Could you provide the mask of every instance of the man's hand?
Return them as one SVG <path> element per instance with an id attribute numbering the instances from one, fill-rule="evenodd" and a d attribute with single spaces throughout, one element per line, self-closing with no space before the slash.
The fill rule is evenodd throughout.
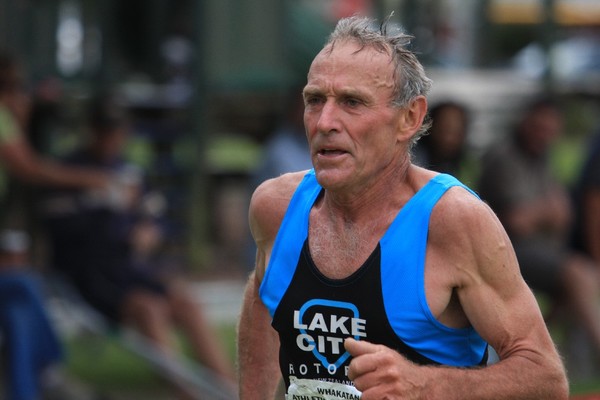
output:
<path id="1" fill-rule="evenodd" d="M 362 392 L 361 400 L 392 399 L 421 399 L 424 386 L 423 375 L 418 372 L 419 367 L 406 359 L 396 351 L 385 346 L 363 341 L 358 341 L 348 337 L 344 343 L 345 348 L 353 357 L 349 367 L 349 377 L 354 383 L 357 389 Z"/>

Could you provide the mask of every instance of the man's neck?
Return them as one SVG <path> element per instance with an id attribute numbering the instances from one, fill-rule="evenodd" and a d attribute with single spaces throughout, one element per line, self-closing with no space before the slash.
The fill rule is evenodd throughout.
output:
<path id="1" fill-rule="evenodd" d="M 322 199 L 317 202 L 316 208 L 320 209 L 331 222 L 346 225 L 350 224 L 369 225 L 378 222 L 386 224 L 390 216 L 395 216 L 402 206 L 411 198 L 415 191 L 411 182 L 410 171 L 413 167 L 408 159 L 402 166 L 383 174 L 370 185 L 351 192 L 341 190 L 337 191 L 325 190 Z"/>

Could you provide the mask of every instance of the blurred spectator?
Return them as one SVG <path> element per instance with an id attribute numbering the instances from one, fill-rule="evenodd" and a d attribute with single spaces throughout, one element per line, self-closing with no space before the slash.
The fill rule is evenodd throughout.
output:
<path id="1" fill-rule="evenodd" d="M 39 281 L 33 274 L 28 258 L 29 236 L 21 231 L 5 230 L 0 233 L 0 332 L 2 336 L 1 344 L 5 353 L 7 362 L 4 366 L 6 379 L 5 395 L 8 400 L 39 400 L 42 391 L 43 375 L 62 360 L 62 347 L 47 315 Z"/>
<path id="2" fill-rule="evenodd" d="M 29 266 L 29 236 L 21 233 L 7 231 L 2 234 L 0 254 L 0 318 L 9 360 L 8 364 L 9 382 L 9 399 L 31 399 L 38 398 L 40 388 L 39 375 L 49 366 L 59 361 L 61 357 L 61 348 L 47 317 L 39 285 Z M 31 147 L 26 134 L 31 108 L 31 100 L 26 90 L 24 72 L 22 67 L 15 58 L 0 51 L 0 163 L 11 179 L 16 177 L 21 183 L 49 186 L 78 187 L 83 189 L 106 190 L 111 180 L 109 175 L 99 171 L 71 168 L 51 160 L 43 158 Z M 4 226 L 10 218 L 10 225 L 20 227 L 30 222 L 27 213 L 32 210 L 19 197 L 22 192 L 11 186 L 1 206 L 0 219 Z"/>
<path id="3" fill-rule="evenodd" d="M 111 96 L 103 96 L 93 102 L 90 111 L 90 144 L 64 160 L 69 165 L 98 168 L 121 177 L 123 188 L 128 184 L 128 189 L 107 197 L 99 193 L 95 195 L 79 190 L 54 190 L 43 202 L 53 267 L 72 282 L 84 299 L 112 322 L 130 325 L 152 340 L 164 353 L 173 354 L 174 350 L 171 335 L 174 326 L 182 328 L 200 362 L 223 378 L 232 379 L 234 372 L 216 336 L 209 326 L 201 309 L 184 283 L 171 277 L 162 276 L 157 265 L 157 258 L 163 238 L 159 219 L 161 208 L 144 193 L 140 171 L 125 161 L 121 156 L 130 128 L 127 113 Z"/>
<path id="4" fill-rule="evenodd" d="M 600 130 L 592 138 L 589 148 L 589 154 L 585 162 L 575 189 L 575 199 L 576 221 L 574 228 L 574 232 L 573 241 L 575 248 L 587 254 L 594 259 L 595 263 L 600 266 Z"/>
<path id="5" fill-rule="evenodd" d="M 479 189 L 482 198 L 488 202 L 498 215 L 513 243 L 523 276 L 533 289 L 549 295 L 551 299 L 566 305 L 590 338 L 596 350 L 600 352 L 600 266 L 585 254 L 577 251 L 569 246 L 568 234 L 572 223 L 572 207 L 566 189 L 560 185 L 551 172 L 548 158 L 550 147 L 563 131 L 563 116 L 559 107 L 552 99 L 538 99 L 527 107 L 512 136 L 492 148 L 484 157 Z"/>
<path id="6" fill-rule="evenodd" d="M 312 168 L 311 158 L 303 123 L 304 105 L 301 86 L 293 86 L 287 94 L 284 107 L 283 118 L 277 127 L 268 138 L 264 146 L 262 161 L 252 175 L 252 190 L 265 180 L 276 177 L 284 173 L 298 171 Z"/>
<path id="7" fill-rule="evenodd" d="M 469 126 L 469 112 L 465 105 L 452 101 L 444 101 L 434 105 L 428 113 L 431 120 L 431 127 L 426 135 L 419 140 L 413 150 L 414 161 L 417 165 L 440 172 L 450 174 L 467 184 L 475 184 L 477 169 L 475 158 L 468 153 L 467 146 L 467 138 Z"/>
<path id="8" fill-rule="evenodd" d="M 38 237 L 38 219 L 33 205 L 40 186 L 53 186 L 78 187 L 96 190 L 106 190 L 111 180 L 109 176 L 98 171 L 70 168 L 48 158 L 44 158 L 33 146 L 31 134 L 32 100 L 26 86 L 24 68 L 13 56 L 0 52 L 0 171 L 5 179 L 4 191 L 0 196 L 0 225 L 5 226 L 18 227 L 27 231 L 32 236 L 32 247 L 29 253 L 37 266 L 42 261 Z"/>
<path id="9" fill-rule="evenodd" d="M 304 102 L 302 94 L 303 86 L 294 86 L 287 92 L 282 118 L 277 127 L 268 137 L 263 148 L 263 158 L 256 170 L 250 176 L 250 194 L 260 184 L 266 180 L 279 176 L 285 173 L 306 170 L 312 168 L 311 156 L 304 128 Z M 246 265 L 249 271 L 253 270 L 256 253 L 256 247 L 251 235 L 247 232 L 245 255 Z"/>
<path id="10" fill-rule="evenodd" d="M 30 112 L 30 98 L 25 89 L 24 74 L 21 67 L 14 58 L 6 54 L 0 53 L 0 161 L 10 174 L 29 183 L 66 186 L 71 187 L 96 188 L 104 187 L 108 182 L 108 175 L 92 170 L 66 167 L 58 163 L 40 157 L 29 144 L 25 134 Z"/>
<path id="11" fill-rule="evenodd" d="M 65 115 L 62 108 L 65 95 L 65 91 L 62 82 L 58 77 L 52 76 L 48 76 L 36 82 L 32 94 L 30 116 L 27 131 L 30 144 L 36 151 L 42 154 L 51 154 L 55 153 L 56 144 L 53 143 L 61 129 L 61 126 Z"/>

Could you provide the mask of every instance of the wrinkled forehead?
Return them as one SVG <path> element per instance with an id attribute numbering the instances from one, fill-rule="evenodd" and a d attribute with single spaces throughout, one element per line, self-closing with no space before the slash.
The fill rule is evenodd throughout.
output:
<path id="1" fill-rule="evenodd" d="M 363 46 L 355 41 L 349 40 L 337 41 L 324 47 L 315 58 L 312 63 L 308 74 L 309 82 L 313 79 L 320 77 L 338 78 L 345 77 L 349 79 L 356 79 L 372 81 L 380 85 L 388 86 L 393 83 L 394 71 L 394 66 L 390 54 L 384 50 L 380 50 L 372 46 Z"/>
<path id="2" fill-rule="evenodd" d="M 351 56 L 356 59 L 365 58 L 363 59 L 374 60 L 381 59 L 391 63 L 392 61 L 390 49 L 382 45 L 378 46 L 374 44 L 362 44 L 358 41 L 353 39 L 340 39 L 327 44 L 317 55 L 314 60 L 334 56 Z"/>

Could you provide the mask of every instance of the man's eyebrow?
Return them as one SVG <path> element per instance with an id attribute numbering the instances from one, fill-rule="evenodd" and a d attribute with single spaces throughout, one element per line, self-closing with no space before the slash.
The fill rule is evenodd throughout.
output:
<path id="1" fill-rule="evenodd" d="M 302 95 L 304 96 L 311 95 L 320 95 L 323 93 L 321 89 L 314 87 L 307 87 L 302 91 Z"/>
<path id="2" fill-rule="evenodd" d="M 337 96 L 342 97 L 349 97 L 358 98 L 362 99 L 368 97 L 368 95 L 362 91 L 351 88 L 344 88 L 336 91 Z M 317 87 L 307 87 L 302 91 L 303 96 L 312 95 L 310 96 L 315 96 L 323 95 L 324 91 Z"/>
<path id="3" fill-rule="evenodd" d="M 362 98 L 366 98 L 367 96 L 365 93 L 359 90 L 358 90 L 350 88 L 346 89 L 342 89 L 340 92 L 340 95 L 345 97 Z"/>

